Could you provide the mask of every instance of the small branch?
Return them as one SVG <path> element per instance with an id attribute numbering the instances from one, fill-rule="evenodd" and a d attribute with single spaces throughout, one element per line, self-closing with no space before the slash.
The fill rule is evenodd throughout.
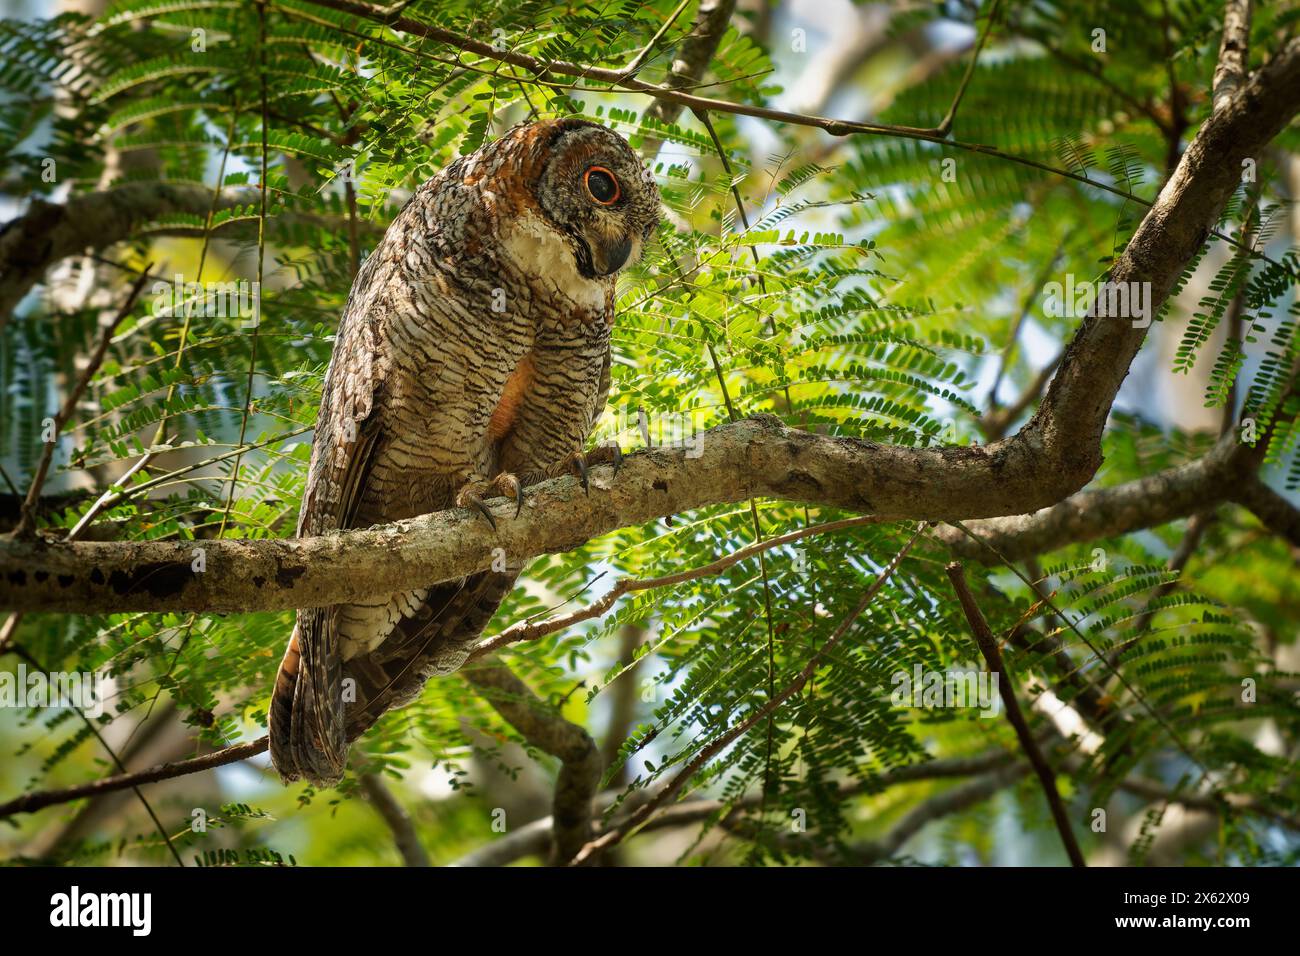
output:
<path id="1" fill-rule="evenodd" d="M 1015 754 L 1000 748 L 994 748 L 974 755 L 934 759 L 902 767 L 841 787 L 839 797 L 844 799 L 863 794 L 879 794 L 894 786 L 927 780 L 960 778 L 989 772 L 1006 766 L 1014 761 Z M 527 856 L 544 855 L 550 847 L 551 819 L 545 818 L 513 830 L 501 838 L 472 851 L 450 865 L 460 867 L 502 866 Z M 702 798 L 689 798 L 663 810 L 643 825 L 638 832 L 689 825 L 701 822 L 728 808 L 735 810 L 753 809 L 761 804 L 762 793 L 754 793 L 732 803 Z M 637 791 L 625 798 L 624 809 L 632 809 L 649 798 L 644 791 Z M 613 804 L 619 794 L 607 790 L 596 799 L 601 811 Z"/>
<path id="2" fill-rule="evenodd" d="M 132 784 L 131 789 L 155 827 L 164 845 L 179 867 L 184 867 L 184 863 L 167 831 L 148 800 L 138 785 Z M 96 722 L 77 706 L 73 704 L 70 709 L 82 722 L 89 733 L 93 736 L 121 773 L 126 774 L 126 767 L 117 752 L 105 739 Z M 14 647 L 16 654 L 39 672 L 47 671 L 31 654 L 21 647 Z"/>
<path id="3" fill-rule="evenodd" d="M 639 71 L 660 40 L 664 37 L 690 2 L 690 0 L 682 0 L 679 4 L 661 27 L 632 60 L 624 68 L 621 73 L 624 80 L 634 77 Z"/>
<path id="4" fill-rule="evenodd" d="M 510 644 L 534 640 L 590 619 L 601 617 L 611 609 L 617 600 L 626 594 L 672 586 L 701 578 L 715 575 L 762 552 L 812 536 L 864 525 L 881 523 L 879 518 L 863 516 L 798 529 L 789 533 L 750 544 L 709 564 L 693 569 L 650 579 L 623 578 L 617 581 L 610 591 L 586 607 L 573 612 L 537 622 L 523 621 L 513 625 L 475 648 L 467 660 L 471 662 L 493 653 Z"/>
<path id="5" fill-rule="evenodd" d="M 1020 709 L 1009 676 L 1004 667 L 997 641 L 980 610 L 968 586 L 962 566 L 957 561 L 947 565 L 946 570 L 956 592 L 977 644 L 991 671 L 997 676 L 1000 694 L 1004 703 L 1008 720 L 1012 725 L 1023 748 L 1041 783 L 1055 822 L 1068 856 L 1073 866 L 1083 868 L 1086 864 L 1070 826 L 1068 817 L 1056 786 L 1055 777 L 1038 747 Z"/>
<path id="6" fill-rule="evenodd" d="M 149 266 L 145 266 L 143 273 L 131 286 L 126 300 L 114 317 L 102 327 L 100 337 L 75 385 L 66 397 L 54 420 L 53 433 L 45 443 L 42 454 L 23 503 L 18 523 L 12 533 L 14 539 L 29 539 L 35 536 L 35 517 L 41 491 L 58 444 L 58 434 L 71 418 L 83 393 L 102 364 L 117 327 L 130 313 L 144 285 Z"/>
<path id="7" fill-rule="evenodd" d="M 931 822 L 978 805 L 1019 780 L 1029 772 L 1030 766 L 1023 764 L 1014 764 L 984 775 L 939 794 L 914 808 L 881 839 L 858 844 L 849 850 L 854 862 L 859 865 L 868 865 L 894 856 L 909 839 Z"/>
<path id="8" fill-rule="evenodd" d="M 119 477 L 113 481 L 112 485 L 97 498 L 68 533 L 63 540 L 68 541 L 77 540 L 85 530 L 104 509 L 122 497 L 127 483 L 137 473 L 148 465 L 155 453 L 151 450 L 146 452 Z"/>
<path id="9" fill-rule="evenodd" d="M 29 813 L 54 805 L 181 776 L 241 761 L 266 751 L 269 739 L 265 736 L 251 742 L 227 747 L 202 756 L 163 764 L 142 771 L 119 774 L 88 783 L 61 789 L 30 792 L 0 805 L 0 819 L 20 813 Z"/>
<path id="10" fill-rule="evenodd" d="M 406 867 L 431 867 L 430 860 L 419 838 L 413 820 L 385 783 L 376 772 L 363 772 L 358 775 L 359 783 L 367 799 L 392 832 L 395 844 Z"/>
<path id="11" fill-rule="evenodd" d="M 1000 0 L 993 0 L 990 7 L 984 30 L 980 34 L 971 59 L 963 76 L 949 109 L 936 129 L 937 133 L 943 137 L 950 133 L 959 108 L 963 99 L 970 81 L 977 66 L 980 54 L 990 33 L 998 11 Z"/>
<path id="12" fill-rule="evenodd" d="M 981 417 L 977 424 L 986 440 L 994 441 L 1002 439 L 1010 425 L 1036 401 L 1040 398 L 1061 362 L 1064 353 L 1059 353 L 1056 357 L 1039 371 L 1033 380 L 1012 404 L 1003 408 L 992 408 Z M 989 401 L 993 402 L 993 392 Z"/>

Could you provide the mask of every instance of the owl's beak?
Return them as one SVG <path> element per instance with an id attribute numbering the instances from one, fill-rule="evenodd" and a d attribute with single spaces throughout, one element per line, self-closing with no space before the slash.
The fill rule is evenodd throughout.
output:
<path id="1" fill-rule="evenodd" d="M 616 272 L 626 264 L 633 251 L 635 244 L 634 239 L 625 235 L 621 235 L 605 239 L 595 244 L 593 264 L 598 275 L 603 276 L 611 275 Z"/>

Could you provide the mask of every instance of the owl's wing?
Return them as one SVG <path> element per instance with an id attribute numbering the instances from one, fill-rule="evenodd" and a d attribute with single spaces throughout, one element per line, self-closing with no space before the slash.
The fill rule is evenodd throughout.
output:
<path id="1" fill-rule="evenodd" d="M 376 299 L 388 279 L 383 257 L 373 254 L 358 276 L 339 327 L 338 338 L 322 390 L 311 462 L 298 525 L 298 536 L 317 535 L 350 526 L 369 472 L 379 431 L 376 395 L 382 386 L 384 362 Z M 343 709 L 341 648 L 333 607 L 301 609 L 277 677 L 269 713 L 271 757 L 285 781 L 304 776 L 314 780 L 335 780 L 341 775 L 347 749 Z"/>

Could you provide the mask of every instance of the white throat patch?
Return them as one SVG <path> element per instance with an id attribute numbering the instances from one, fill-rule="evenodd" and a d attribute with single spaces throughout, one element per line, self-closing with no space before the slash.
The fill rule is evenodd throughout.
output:
<path id="1" fill-rule="evenodd" d="M 566 239 L 554 228 L 533 212 L 510 222 L 505 230 L 503 248 L 519 270 L 538 286 L 554 291 L 573 302 L 575 310 L 602 316 L 606 308 L 606 287 L 603 281 L 584 278 L 578 271 L 574 254 Z"/>

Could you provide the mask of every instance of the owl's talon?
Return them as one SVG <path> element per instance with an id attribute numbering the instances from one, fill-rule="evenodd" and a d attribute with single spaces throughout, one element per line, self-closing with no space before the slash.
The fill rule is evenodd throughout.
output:
<path id="1" fill-rule="evenodd" d="M 480 496 L 470 491 L 466 491 L 459 495 L 457 500 L 458 506 L 476 510 L 482 514 L 488 521 L 493 531 L 497 530 L 495 519 Z"/>
<path id="2" fill-rule="evenodd" d="M 589 495 L 589 484 L 588 473 L 589 471 L 585 455 L 581 451 L 574 454 L 572 461 L 579 474 L 580 482 L 585 493 Z"/>
<path id="3" fill-rule="evenodd" d="M 515 518 L 518 518 L 522 511 L 524 500 L 522 484 L 516 476 L 507 472 L 501 472 L 493 481 L 490 487 L 490 491 L 503 497 L 512 498 L 516 504 Z"/>
<path id="4" fill-rule="evenodd" d="M 494 486 L 479 476 L 470 476 L 456 495 L 454 501 L 457 506 L 471 510 L 476 510 L 486 518 L 493 531 L 497 530 L 495 519 L 484 502 L 482 494 L 486 494 Z"/>
<path id="5" fill-rule="evenodd" d="M 490 481 L 481 477 L 471 477 L 456 495 L 455 502 L 457 506 L 478 511 L 487 519 L 493 530 L 497 530 L 495 519 L 483 500 L 499 497 L 512 498 L 516 504 L 516 519 L 521 514 L 524 501 L 524 497 L 522 484 L 514 474 L 507 472 L 500 472 Z"/>

